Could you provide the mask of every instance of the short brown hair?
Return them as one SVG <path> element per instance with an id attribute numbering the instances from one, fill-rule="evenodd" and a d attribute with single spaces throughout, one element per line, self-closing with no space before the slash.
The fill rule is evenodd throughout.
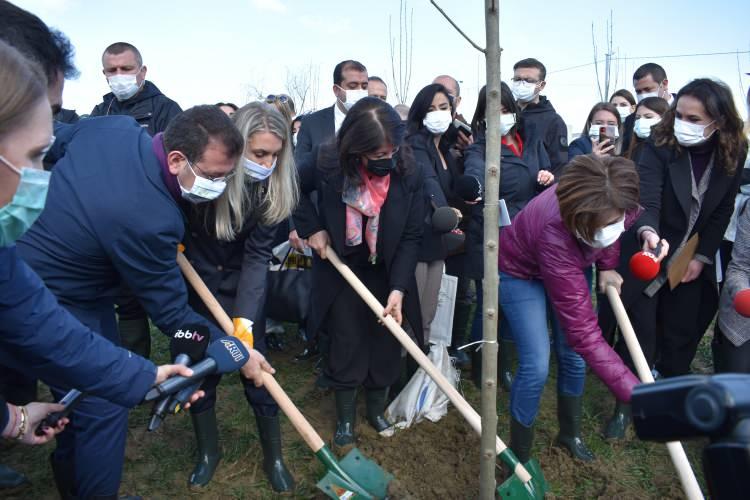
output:
<path id="1" fill-rule="evenodd" d="M 142 56 L 138 49 L 133 45 L 129 43 L 125 42 L 115 42 L 107 47 L 104 51 L 102 55 L 102 60 L 106 54 L 118 55 L 122 53 L 127 51 L 131 51 L 134 55 L 137 63 L 140 68 L 143 64 Z"/>
<path id="2" fill-rule="evenodd" d="M 599 158 L 593 155 L 578 155 L 564 169 L 556 190 L 562 220 L 568 230 L 588 241 L 592 241 L 595 232 L 609 223 L 612 211 L 624 212 L 635 209 L 639 206 L 639 178 L 635 165 L 631 160 L 620 157 L 611 157 Z"/>

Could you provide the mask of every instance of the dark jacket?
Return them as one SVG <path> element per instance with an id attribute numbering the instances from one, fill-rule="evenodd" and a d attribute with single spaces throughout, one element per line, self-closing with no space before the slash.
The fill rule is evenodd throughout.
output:
<path id="1" fill-rule="evenodd" d="M 580 155 L 586 155 L 591 154 L 593 149 L 593 145 L 589 136 L 585 134 L 580 136 L 570 143 L 568 150 L 568 161 Z"/>
<path id="2" fill-rule="evenodd" d="M 550 101 L 544 96 L 540 96 L 540 100 L 538 104 L 531 103 L 524 108 L 522 115 L 526 126 L 534 125 L 538 134 L 542 139 L 545 149 L 550 160 L 551 168 L 552 173 L 557 177 L 561 174 L 562 167 L 567 164 L 568 158 L 567 150 L 568 150 L 567 128 L 563 119 L 555 110 Z"/>
<path id="3" fill-rule="evenodd" d="M 116 348 L 113 344 L 82 324 L 61 306 L 36 273 L 18 257 L 16 247 L 0 247 L 0 364 L 59 387 L 76 388 L 126 407 L 132 407 L 138 404 L 155 381 L 156 371 L 154 364 L 124 349 Z M 5 427 L 0 420 L 0 429 Z"/>
<path id="4" fill-rule="evenodd" d="M 306 156 L 311 154 L 312 150 L 316 147 L 332 140 L 335 136 L 335 128 L 334 107 L 330 106 L 303 117 L 300 129 L 297 138 L 297 144 L 295 148 L 295 160 L 299 165 Z"/>
<path id="5" fill-rule="evenodd" d="M 113 304 L 123 285 L 127 285 L 158 327 L 167 335 L 187 325 L 201 324 L 207 326 L 215 337 L 224 335 L 219 329 L 188 307 L 186 285 L 176 262 L 177 246 L 184 236 L 184 215 L 165 183 L 160 162 L 154 150 L 152 138 L 129 117 L 107 117 L 84 120 L 75 125 L 62 128 L 51 153 L 60 158 L 53 171 L 45 208 L 38 220 L 18 243 L 19 254 L 41 277 L 57 299 L 90 328 L 119 345 L 119 339 Z"/>
<path id="6" fill-rule="evenodd" d="M 448 169 L 444 168 L 434 141 L 433 136 L 427 129 L 422 130 L 409 136 L 407 142 L 411 146 L 416 166 L 421 174 L 423 181 L 424 209 L 425 216 L 422 243 L 420 248 L 418 262 L 429 262 L 446 259 L 447 255 L 447 250 L 443 242 L 443 234 L 434 231 L 431 222 L 431 216 L 435 208 L 450 206 L 457 207 L 456 198 L 453 192 L 453 185 L 458 173 L 456 163 L 449 150 L 449 146 L 445 141 L 441 141 L 439 146 L 445 160 Z"/>
<path id="7" fill-rule="evenodd" d="M 533 199 L 518 215 L 511 226 L 504 228 L 499 247 L 499 270 L 516 278 L 541 280 L 570 346 L 579 354 L 620 401 L 629 402 L 633 387 L 640 382 L 602 336 L 592 304 L 589 284 L 583 271 L 595 263 L 600 271 L 614 269 L 619 261 L 619 242 L 603 249 L 595 249 L 578 240 L 565 226 L 561 218 L 555 186 Z M 626 213 L 625 226 L 630 227 L 638 215 L 637 211 Z"/>
<path id="8" fill-rule="evenodd" d="M 544 189 L 537 181 L 538 171 L 550 169 L 550 162 L 540 136 L 538 136 L 534 124 L 525 126 L 522 158 L 517 157 L 509 147 L 502 145 L 501 154 L 501 175 L 500 198 L 505 200 L 511 218 L 512 220 L 531 199 Z M 466 276 L 472 279 L 482 279 L 484 272 L 483 268 L 484 232 L 483 202 L 473 207 L 466 238 Z M 486 155 L 486 142 L 484 134 L 480 134 L 476 142 L 465 151 L 466 175 L 471 175 L 480 180 L 484 192 Z"/>
<path id="9" fill-rule="evenodd" d="M 259 222 L 260 210 L 250 210 L 241 230 L 232 241 L 223 241 L 216 238 L 214 228 L 215 218 L 212 212 L 207 218 L 206 213 L 212 203 L 201 205 L 191 205 L 188 209 L 188 230 L 185 240 L 185 254 L 201 277 L 227 313 L 232 317 L 243 317 L 257 322 L 265 290 L 266 279 L 276 227 L 263 225 Z M 191 288 L 189 301 L 192 307 L 205 315 L 211 314 Z"/>
<path id="10" fill-rule="evenodd" d="M 626 117 L 623 123 L 622 146 L 622 150 L 623 152 L 627 151 L 634 136 L 634 127 L 636 118 L 635 113 L 632 113 Z"/>
<path id="11" fill-rule="evenodd" d="M 381 209 L 378 239 L 378 256 L 384 263 L 390 290 L 400 290 L 404 292 L 404 312 L 420 344 L 423 343 L 419 303 L 415 275 L 419 247 L 421 242 L 424 221 L 422 182 L 417 172 L 411 172 L 406 175 L 392 173 L 388 195 Z M 343 179 L 337 165 L 330 165 L 320 153 L 332 145 L 320 149 L 316 148 L 306 161 L 298 165 L 302 192 L 300 204 L 293 216 L 300 237 L 306 238 L 321 230 L 326 230 L 330 236 L 332 249 L 346 262 L 351 249 L 345 246 L 345 205 L 342 201 Z M 349 286 L 330 263 L 321 260 L 316 253 L 313 260 L 312 277 L 313 289 L 311 295 L 312 308 L 308 331 L 317 331 L 325 319 L 328 310 L 338 295 Z M 309 194 L 314 191 L 318 192 L 317 211 L 310 199 Z M 346 293 L 355 293 L 352 289 Z"/>
<path id="12" fill-rule="evenodd" d="M 139 92 L 129 99 L 122 101 L 117 100 L 112 92 L 103 96 L 103 101 L 93 109 L 90 115 L 92 117 L 116 115 L 125 115 L 130 116 L 136 120 L 140 126 L 146 128 L 149 135 L 153 136 L 165 130 L 171 120 L 182 111 L 178 104 L 164 95 L 152 82 L 146 80 Z"/>

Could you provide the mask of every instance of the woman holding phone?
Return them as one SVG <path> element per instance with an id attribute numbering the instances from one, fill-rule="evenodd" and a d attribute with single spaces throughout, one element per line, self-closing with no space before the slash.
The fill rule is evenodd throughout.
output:
<path id="1" fill-rule="evenodd" d="M 578 155 L 593 154 L 600 157 L 620 154 L 622 127 L 622 119 L 616 107 L 612 103 L 600 102 L 593 106 L 588 116 L 581 136 L 570 143 L 568 150 L 568 157 L 569 161 Z"/>

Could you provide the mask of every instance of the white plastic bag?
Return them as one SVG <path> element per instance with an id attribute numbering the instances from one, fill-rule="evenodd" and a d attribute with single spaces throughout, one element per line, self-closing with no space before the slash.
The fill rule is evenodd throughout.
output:
<path id="1" fill-rule="evenodd" d="M 435 316 L 430 326 L 429 343 L 445 346 L 450 346 L 451 342 L 456 295 L 458 278 L 444 273 L 442 276 L 438 300 L 438 304 Z"/>
<path id="2" fill-rule="evenodd" d="M 395 425 L 391 428 L 404 429 L 426 418 L 431 421 L 436 422 L 446 415 L 449 401 L 447 397 L 421 367 L 420 367 L 402 391 L 392 402 L 386 410 L 386 417 Z M 440 345 L 431 345 L 428 357 L 438 369 L 451 383 L 455 387 L 458 382 L 459 374 L 451 362 L 446 346 Z"/>

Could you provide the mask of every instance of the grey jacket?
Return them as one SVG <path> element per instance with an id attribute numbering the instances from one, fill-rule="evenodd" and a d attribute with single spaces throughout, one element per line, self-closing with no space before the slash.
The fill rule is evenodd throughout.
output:
<path id="1" fill-rule="evenodd" d="M 750 287 L 750 209 L 746 203 L 737 210 L 737 231 L 731 259 L 727 269 L 724 286 L 720 298 L 718 319 L 720 328 L 726 337 L 737 347 L 750 340 L 750 319 L 743 317 L 736 312 L 733 305 L 734 298 L 737 292 Z"/>

